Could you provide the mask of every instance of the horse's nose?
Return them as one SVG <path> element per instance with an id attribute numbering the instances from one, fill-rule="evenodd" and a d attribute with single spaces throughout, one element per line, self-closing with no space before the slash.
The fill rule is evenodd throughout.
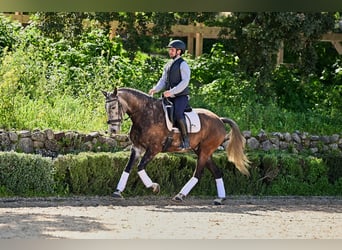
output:
<path id="1" fill-rule="evenodd" d="M 108 127 L 108 131 L 110 135 L 115 134 L 117 134 L 119 130 L 117 126 L 109 125 Z"/>
<path id="2" fill-rule="evenodd" d="M 116 134 L 116 132 L 117 132 L 115 128 L 112 128 L 110 125 L 109 130 L 109 134 Z"/>

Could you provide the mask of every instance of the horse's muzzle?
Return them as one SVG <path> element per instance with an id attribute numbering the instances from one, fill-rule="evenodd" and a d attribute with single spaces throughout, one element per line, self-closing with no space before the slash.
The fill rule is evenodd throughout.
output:
<path id="1" fill-rule="evenodd" d="M 115 125 L 109 124 L 108 127 L 108 132 L 110 136 L 114 134 L 115 134 L 119 133 L 120 129 L 120 125 Z"/>

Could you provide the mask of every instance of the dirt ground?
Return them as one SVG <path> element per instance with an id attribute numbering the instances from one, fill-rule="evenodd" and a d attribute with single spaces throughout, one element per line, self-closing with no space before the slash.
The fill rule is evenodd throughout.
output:
<path id="1" fill-rule="evenodd" d="M 150 196 L 146 197 L 127 198 L 123 200 L 116 200 L 110 197 L 78 197 L 60 198 L 56 197 L 42 198 L 0 198 L 0 239 L 121 239 L 342 239 L 342 198 L 332 197 L 228 197 L 224 205 L 219 206 L 211 205 L 212 199 L 193 197 L 188 197 L 183 204 L 176 204 L 171 201 L 170 197 Z"/>

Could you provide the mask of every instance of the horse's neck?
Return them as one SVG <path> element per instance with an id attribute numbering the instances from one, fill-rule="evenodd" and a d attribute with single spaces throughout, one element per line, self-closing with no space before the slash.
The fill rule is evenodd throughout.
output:
<path id="1" fill-rule="evenodd" d="M 123 91 L 120 95 L 124 101 L 127 108 L 126 113 L 131 116 L 135 114 L 141 113 L 148 108 L 149 104 L 148 96 L 141 95 L 141 94 L 130 91 Z"/>

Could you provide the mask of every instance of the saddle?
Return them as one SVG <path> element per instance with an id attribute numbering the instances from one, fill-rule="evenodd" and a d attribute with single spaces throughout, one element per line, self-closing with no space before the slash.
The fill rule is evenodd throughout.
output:
<path id="1" fill-rule="evenodd" d="M 166 124 L 169 131 L 174 131 L 172 132 L 180 133 L 179 129 L 177 128 L 175 124 L 173 103 L 167 98 L 163 97 L 162 99 L 162 103 L 165 116 Z M 187 126 L 187 129 L 188 133 L 196 133 L 200 131 L 201 127 L 200 120 L 198 115 L 195 111 L 194 112 L 190 106 L 188 106 L 185 111 L 185 113 L 184 113 Z"/>

